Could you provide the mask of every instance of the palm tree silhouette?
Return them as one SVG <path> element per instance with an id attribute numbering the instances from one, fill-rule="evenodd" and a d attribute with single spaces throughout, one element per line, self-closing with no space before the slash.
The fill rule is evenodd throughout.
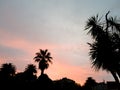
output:
<path id="1" fill-rule="evenodd" d="M 116 62 L 116 66 L 114 67 L 116 71 L 117 75 L 118 74 L 120 80 L 120 21 L 116 18 L 118 17 L 110 17 L 108 21 L 109 25 L 109 28 L 110 26 L 112 33 L 113 31 L 112 40 L 114 44 L 113 47 L 114 45 L 114 53 Z"/>
<path id="2" fill-rule="evenodd" d="M 2 89 L 6 90 L 8 89 L 9 86 L 9 90 L 10 89 L 13 89 L 14 85 L 14 78 L 16 70 L 15 64 L 14 66 L 12 63 L 5 63 L 1 65 L 0 72 L 0 82 L 1 88 L 4 88 Z"/>
<path id="3" fill-rule="evenodd" d="M 2 64 L 2 65 L 0 69 L 0 71 L 2 75 L 3 76 L 7 78 L 8 77 L 14 76 L 16 71 L 16 67 L 11 63 L 6 63 Z"/>
<path id="4" fill-rule="evenodd" d="M 111 72 L 111 73 L 115 79 L 118 84 L 119 82 L 119 78 L 118 80 L 117 73 L 119 76 L 118 72 L 119 73 L 118 71 L 120 71 L 120 45 L 119 47 L 120 41 L 120 24 L 115 22 L 112 17 L 108 19 L 108 17 L 107 17 L 109 13 L 110 12 L 106 13 L 105 18 L 106 18 L 106 22 L 105 23 L 99 22 L 101 21 L 101 17 L 99 20 L 98 15 L 96 16 L 94 16 L 88 19 L 85 30 L 89 29 L 88 35 L 90 33 L 94 41 L 93 43 L 87 43 L 91 46 L 89 54 L 91 58 L 92 63 L 92 67 L 96 67 L 95 68 L 97 71 L 102 68 L 103 70 L 107 70 L 107 71 Z"/>
<path id="5" fill-rule="evenodd" d="M 28 66 L 26 67 L 24 72 L 29 73 L 27 74 L 34 75 L 36 72 L 37 74 L 36 66 L 32 64 L 28 64 Z"/>
<path id="6" fill-rule="evenodd" d="M 47 49 L 44 50 L 40 49 L 40 52 L 37 52 L 35 57 L 34 58 L 36 62 L 39 62 L 39 68 L 41 71 L 41 75 L 44 74 L 44 70 L 48 68 L 49 67 L 49 63 L 52 63 L 51 59 L 52 59 L 50 51 L 49 53 Z"/>
<path id="7" fill-rule="evenodd" d="M 28 82 L 32 81 L 35 81 L 36 77 L 37 69 L 36 71 L 36 66 L 32 64 L 28 64 L 26 68 L 25 69 L 24 73 L 26 81 L 30 81 Z"/>

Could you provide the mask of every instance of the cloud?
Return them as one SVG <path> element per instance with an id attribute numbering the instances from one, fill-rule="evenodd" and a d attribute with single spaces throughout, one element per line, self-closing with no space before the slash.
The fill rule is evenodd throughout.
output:
<path id="1" fill-rule="evenodd" d="M 26 3 L 22 1 L 18 2 L 14 1 L 16 2 L 7 3 L 3 3 L 6 5 L 2 7 L 2 10 L 0 10 L 2 14 L 1 19 L 1 27 L 7 32 L 11 33 L 11 35 L 16 35 L 17 37 L 21 37 L 32 42 L 39 42 L 59 43 L 63 43 L 68 42 L 75 41 L 76 38 L 80 36 L 78 35 L 81 34 L 81 31 L 79 30 L 81 25 L 80 21 L 82 21 L 79 15 L 76 16 L 71 6 L 73 3 L 73 1 L 69 1 L 69 3 L 66 2 L 62 3 L 64 1 L 56 1 L 48 3 L 45 1 L 39 2 L 41 1 L 35 2 L 30 1 L 29 4 L 29 5 Z M 8 7 L 6 10 L 6 6 Z M 16 4 L 17 2 L 17 6 Z M 44 4 L 41 4 L 42 3 Z"/>
<path id="2" fill-rule="evenodd" d="M 10 57 L 19 57 L 17 56 L 21 57 L 26 55 L 26 52 L 22 51 L 24 50 L 17 49 L 10 47 L 8 47 L 4 45 L 5 46 L 0 45 L 0 55 L 3 56 L 7 57 L 5 56 Z"/>
<path id="3" fill-rule="evenodd" d="M 105 73 L 95 73 L 92 71 L 90 66 L 88 53 L 89 48 L 86 43 L 91 41 L 90 37 L 88 36 L 84 30 L 85 21 L 92 15 L 94 15 L 98 13 L 98 11 L 103 14 L 107 10 L 110 8 L 114 1 L 109 1 L 111 0 L 104 1 L 96 0 L 94 3 L 89 0 L 81 0 L 83 1 L 75 0 L 59 0 L 61 1 L 55 0 L 35 0 L 37 1 L 30 0 L 24 1 L 26 0 L 15 1 L 17 0 L 12 0 L 9 2 L 5 0 L 6 1 L 0 1 L 0 14 L 1 12 L 0 19 L 0 50 L 1 57 L 5 57 L 3 56 L 6 55 L 6 57 L 12 56 L 14 56 L 17 58 L 12 59 L 13 57 L 8 58 L 0 58 L 3 61 L 0 61 L 1 63 L 9 61 L 9 60 L 15 63 L 20 71 L 22 71 L 26 65 L 26 64 L 30 63 L 34 63 L 33 57 L 36 55 L 34 54 L 40 50 L 38 49 L 48 49 L 53 57 L 53 62 L 54 62 L 46 72 L 54 79 L 60 78 L 65 76 L 73 79 L 79 82 L 83 83 L 87 77 L 88 76 L 92 76 L 96 79 L 99 80 L 102 78 L 107 78 L 107 74 Z M 106 3 L 108 2 L 112 2 L 110 4 Z"/>

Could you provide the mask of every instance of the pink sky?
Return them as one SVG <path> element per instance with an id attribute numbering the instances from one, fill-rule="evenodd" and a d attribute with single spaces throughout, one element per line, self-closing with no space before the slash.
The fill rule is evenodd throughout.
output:
<path id="1" fill-rule="evenodd" d="M 60 79 L 64 77 L 66 77 L 75 80 L 77 83 L 84 84 L 85 80 L 89 77 L 93 77 L 96 81 L 101 82 L 104 80 L 106 81 L 110 80 L 114 80 L 112 76 L 108 73 L 104 71 L 95 72 L 91 67 L 90 58 L 88 55 L 89 49 L 89 45 L 88 47 L 87 42 L 92 42 L 91 38 L 84 29 L 87 19 L 93 15 L 95 15 L 99 13 L 101 16 L 105 14 L 108 10 L 113 10 L 111 15 L 119 15 L 120 11 L 118 3 L 119 3 L 119 1 L 109 0 L 103 1 L 105 0 L 97 0 L 93 2 L 89 0 L 51 0 L 52 1 L 46 0 L 40 0 L 36 1 L 30 0 L 22 0 L 18 1 L 14 0 L 9 1 L 5 0 L 1 0 L 3 1 L 0 1 L 0 14 L 1 12 L 0 19 L 0 63 L 11 62 L 16 65 L 17 69 L 17 71 L 22 71 L 24 70 L 26 65 L 30 63 L 32 63 L 36 65 L 38 65 L 38 64 L 34 62 L 33 57 L 36 55 L 34 54 L 40 50 L 38 49 L 48 49 L 51 54 L 53 58 L 53 64 L 46 70 L 45 71 L 49 76 L 52 80 Z"/>
<path id="2" fill-rule="evenodd" d="M 53 58 L 53 64 L 50 64 L 50 66 L 46 71 L 45 69 L 45 73 L 49 75 L 49 77 L 53 80 L 62 79 L 60 78 L 66 77 L 76 81 L 78 83 L 82 85 L 83 85 L 87 77 L 92 77 L 96 79 L 96 81 L 101 82 L 109 75 L 105 72 L 99 71 L 101 72 L 95 72 L 94 69 L 91 69 L 89 58 L 87 57 L 88 53 L 86 53 L 89 49 L 88 45 L 82 45 L 82 44 L 78 46 L 79 45 L 70 44 L 72 45 L 62 44 L 50 44 L 34 43 L 34 44 L 21 38 L 16 38 L 16 36 L 11 36 L 9 32 L 4 32 L 4 30 L 1 32 L 0 33 L 2 37 L 6 37 L 7 38 L 3 40 L 2 38 L 1 43 L 1 45 L 6 47 L 9 48 L 13 48 L 19 50 L 17 51 L 21 50 L 28 54 L 24 55 L 20 55 L 20 56 L 15 55 L 17 56 L 11 54 L 11 56 L 6 54 L 1 55 L 1 63 L 0 61 L 1 65 L 2 63 L 11 62 L 15 65 L 16 65 L 17 69 L 18 72 L 23 71 L 24 71 L 25 67 L 27 64 L 32 63 L 36 65 L 36 66 L 39 64 L 34 62 L 33 57 L 34 57 L 36 52 L 39 52 L 39 47 L 42 49 L 46 49 L 46 46 L 49 51 L 50 51 Z M 99 79 L 99 77 L 103 77 L 103 80 Z M 38 69 L 38 77 L 40 72 Z M 72 57 L 68 56 L 70 55 L 74 55 Z M 12 52 L 11 50 L 10 53 Z"/>

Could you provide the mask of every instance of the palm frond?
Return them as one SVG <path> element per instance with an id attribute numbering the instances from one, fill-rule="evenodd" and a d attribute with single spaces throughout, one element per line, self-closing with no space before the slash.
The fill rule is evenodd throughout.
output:
<path id="1" fill-rule="evenodd" d="M 120 33 L 120 23 L 117 19 L 117 17 L 112 18 L 114 17 L 110 17 L 108 23 L 109 21 L 110 26 L 112 29 L 112 30 Z M 115 29 L 114 30 L 114 28 L 115 28 Z"/>
<path id="2" fill-rule="evenodd" d="M 35 61 L 35 62 L 39 62 L 41 59 L 40 58 L 36 58 Z"/>
<path id="3" fill-rule="evenodd" d="M 48 51 L 48 49 L 45 49 L 44 51 L 44 55 L 46 55 Z"/>
<path id="4" fill-rule="evenodd" d="M 85 30 L 86 30 L 90 29 L 89 30 L 87 34 L 89 34 L 94 38 L 95 38 L 99 35 L 97 34 L 100 34 L 103 28 L 104 27 L 102 27 L 100 22 L 101 18 L 98 18 L 98 15 L 94 16 L 91 17 L 91 19 L 90 17 L 86 23 Z"/>

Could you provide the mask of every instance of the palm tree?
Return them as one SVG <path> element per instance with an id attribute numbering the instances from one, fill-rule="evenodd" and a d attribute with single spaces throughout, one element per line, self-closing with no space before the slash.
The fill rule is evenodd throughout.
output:
<path id="1" fill-rule="evenodd" d="M 89 44 L 91 48 L 89 53 L 90 57 L 91 55 L 92 67 L 94 67 L 96 71 L 100 70 L 102 67 L 102 69 L 107 71 L 110 72 L 111 72 L 111 73 L 118 84 L 119 80 L 116 74 L 117 74 L 116 71 L 116 67 L 115 69 L 116 65 L 116 61 L 114 59 L 113 54 L 110 48 L 106 43 L 104 44 L 102 44 L 98 42 L 95 42 L 92 44 L 89 43 Z"/>
<path id="2" fill-rule="evenodd" d="M 28 66 L 26 67 L 24 72 L 29 73 L 27 74 L 34 75 L 36 72 L 37 74 L 36 66 L 32 64 L 28 64 Z"/>
<path id="3" fill-rule="evenodd" d="M 24 73 L 23 73 L 25 76 L 26 81 L 34 81 L 36 78 L 36 72 L 37 74 L 36 66 L 32 64 L 28 64 L 26 68 L 25 69 Z"/>
<path id="4" fill-rule="evenodd" d="M 113 39 L 114 43 L 113 41 L 114 44 L 114 50 L 116 57 L 117 62 L 118 61 L 117 69 L 117 73 L 120 79 L 120 21 L 116 18 L 118 17 L 110 17 L 108 21 L 109 24 L 112 32 L 113 33 L 113 37 L 112 35 Z"/>
<path id="5" fill-rule="evenodd" d="M 39 62 L 39 68 L 41 71 L 41 75 L 45 74 L 44 73 L 44 70 L 48 68 L 49 67 L 49 63 L 52 63 L 51 59 L 52 59 L 50 51 L 49 53 L 47 49 L 44 50 L 40 49 L 40 52 L 37 52 L 35 57 L 34 58 L 36 62 Z"/>
<path id="6" fill-rule="evenodd" d="M 108 25 L 107 24 L 108 28 L 107 27 L 108 30 L 106 31 L 109 31 L 111 37 L 112 45 L 112 51 L 113 53 L 112 54 L 114 58 L 113 59 L 114 63 L 113 61 L 113 65 L 112 68 L 113 66 L 112 70 L 113 68 L 115 72 L 118 76 L 120 80 L 120 20 L 117 19 L 117 17 L 110 17 L 108 20 L 107 16 L 109 13 L 109 11 L 106 15 L 106 21 Z"/>
<path id="7" fill-rule="evenodd" d="M 5 88 L 3 89 L 6 90 L 9 86 L 9 89 L 13 89 L 14 87 L 14 83 L 15 85 L 14 80 L 14 76 L 16 71 L 16 67 L 11 63 L 4 63 L 1 65 L 0 72 L 0 82 L 1 88 Z"/>
<path id="8" fill-rule="evenodd" d="M 2 64 L 2 65 L 0 69 L 1 74 L 5 77 L 7 77 L 14 76 L 16 71 L 16 67 L 11 63 L 6 63 Z"/>
<path id="9" fill-rule="evenodd" d="M 95 16 L 90 18 L 91 19 L 88 19 L 85 30 L 89 29 L 89 32 L 94 40 L 94 42 L 92 43 L 87 43 L 89 44 L 91 48 L 90 49 L 89 55 L 91 56 L 92 66 L 93 68 L 94 66 L 97 71 L 102 68 L 103 70 L 107 70 L 107 71 L 111 72 L 111 73 L 115 79 L 118 84 L 119 82 L 119 80 L 117 76 L 118 72 L 119 70 L 120 72 L 120 47 L 118 42 L 120 42 L 120 33 L 118 33 L 118 31 L 120 32 L 120 28 L 119 24 L 113 21 L 114 20 L 110 18 L 108 19 L 107 15 L 108 17 L 109 12 L 105 15 L 106 21 L 106 22 L 101 23 L 100 20 L 102 19 L 98 19 L 98 14 L 95 18 Z M 118 36 L 117 38 L 115 37 Z"/>

